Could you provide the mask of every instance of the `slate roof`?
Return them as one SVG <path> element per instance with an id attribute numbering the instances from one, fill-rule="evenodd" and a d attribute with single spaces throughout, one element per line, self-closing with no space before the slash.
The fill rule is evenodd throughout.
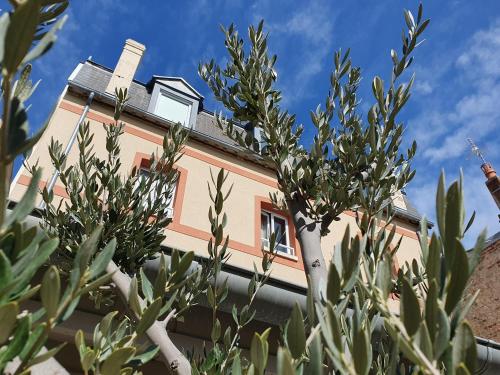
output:
<path id="1" fill-rule="evenodd" d="M 405 203 L 406 208 L 406 212 L 410 215 L 420 219 L 421 217 L 421 216 L 417 209 L 408 198 L 405 193 L 404 195 L 403 193 L 403 199 Z"/>
<path id="2" fill-rule="evenodd" d="M 112 70 L 106 67 L 91 61 L 87 61 L 82 64 L 80 69 L 75 76 L 71 78 L 70 82 L 84 87 L 95 92 L 101 93 L 105 93 L 108 84 L 112 75 Z M 239 148 L 237 144 L 224 134 L 222 130 L 217 125 L 213 113 L 205 110 L 202 110 L 198 113 L 195 128 L 196 133 L 200 133 L 214 141 L 223 143 L 223 144 Z M 154 78 L 159 76 L 153 76 L 153 78 L 149 83 L 144 83 L 134 79 L 129 89 L 129 105 L 140 111 L 147 112 L 151 98 L 154 84 Z M 418 221 L 421 217 L 420 213 L 409 200 L 406 195 L 402 195 L 407 209 L 396 209 L 400 214 L 408 219 Z"/>
<path id="3" fill-rule="evenodd" d="M 500 231 L 490 237 L 486 240 L 485 247 L 487 247 L 497 242 L 498 241 L 500 241 Z"/>
<path id="4" fill-rule="evenodd" d="M 78 84 L 88 88 L 94 91 L 104 93 L 113 73 L 107 68 L 90 61 L 86 61 L 71 82 Z M 203 110 L 198 113 L 196 124 L 196 130 L 212 138 L 233 145 L 237 144 L 227 137 L 217 125 L 213 114 Z M 153 86 L 152 82 L 147 84 L 134 80 L 129 89 L 129 100 L 128 104 L 142 111 L 147 112 L 151 98 Z"/>

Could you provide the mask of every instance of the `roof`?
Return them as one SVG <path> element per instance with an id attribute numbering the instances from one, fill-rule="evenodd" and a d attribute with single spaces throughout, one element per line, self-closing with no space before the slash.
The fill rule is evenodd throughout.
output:
<path id="1" fill-rule="evenodd" d="M 500 241 L 500 231 L 498 232 L 487 239 L 485 243 L 485 247 L 487 247 L 497 242 L 498 241 Z"/>
<path id="2" fill-rule="evenodd" d="M 260 156 L 243 149 L 235 142 L 226 135 L 222 129 L 217 125 L 215 115 L 211 112 L 206 110 L 202 110 L 198 113 L 195 127 L 191 133 L 194 138 L 222 149 L 243 158 L 257 163 L 265 167 L 271 167 Z M 148 83 L 144 83 L 137 80 L 133 80 L 129 89 L 129 99 L 126 109 L 135 114 L 148 114 L 148 119 L 153 118 L 157 123 L 161 122 L 166 123 L 153 114 L 149 113 L 148 110 L 155 82 L 158 81 L 163 84 L 168 84 L 169 81 L 179 83 L 181 83 L 202 101 L 204 97 L 182 78 L 178 77 L 162 76 L 154 75 Z M 106 94 L 106 89 L 112 75 L 112 70 L 94 62 L 88 60 L 81 64 L 80 69 L 73 74 L 69 80 L 69 84 L 78 86 L 84 90 L 89 90 L 101 94 L 101 98 L 105 98 Z M 397 209 L 396 214 L 401 217 L 408 220 L 418 222 L 422 217 L 416 208 L 409 200 L 407 196 L 403 194 L 406 209 Z M 176 89 L 175 84 L 172 88 Z"/>
<path id="3" fill-rule="evenodd" d="M 422 217 L 416 208 L 410 201 L 406 195 L 407 194 L 403 194 L 403 199 L 405 203 L 406 207 L 406 211 L 410 214 L 417 217 Z"/>
<path id="4" fill-rule="evenodd" d="M 111 78 L 113 72 L 104 67 L 91 61 L 86 61 L 71 81 L 96 92 L 104 93 Z M 128 105 L 142 111 L 147 112 L 151 98 L 154 81 L 154 79 L 147 84 L 134 80 L 129 89 L 129 98 Z M 196 123 L 196 130 L 205 134 L 214 139 L 236 146 L 235 142 L 225 135 L 223 131 L 217 126 L 215 118 L 213 114 L 207 111 L 199 111 Z M 200 98 L 204 98 L 182 78 L 173 77 L 153 76 L 160 81 L 167 80 L 173 80 L 180 81 L 192 90 Z"/>

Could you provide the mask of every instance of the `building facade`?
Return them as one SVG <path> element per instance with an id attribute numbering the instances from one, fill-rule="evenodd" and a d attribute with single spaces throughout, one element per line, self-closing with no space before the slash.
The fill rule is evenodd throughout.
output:
<path id="1" fill-rule="evenodd" d="M 467 316 L 476 335 L 489 340 L 500 342 L 500 281 L 498 274 L 500 271 L 500 232 L 488 239 L 485 249 L 481 252 L 479 263 L 471 279 L 468 289 L 469 294 L 473 294 L 479 291 L 478 297 Z"/>
<path id="2" fill-rule="evenodd" d="M 277 325 L 285 319 L 296 298 L 304 305 L 306 281 L 302 256 L 290 217 L 286 213 L 273 209 L 268 195 L 278 190 L 274 171 L 258 156 L 241 149 L 217 127 L 213 113 L 204 108 L 204 97 L 181 77 L 154 76 L 146 83 L 135 80 L 134 76 L 145 49 L 141 44 L 128 39 L 114 70 L 90 61 L 81 62 L 71 74 L 51 116 L 47 129 L 31 155 L 30 160 L 37 160 L 43 171 L 40 187 L 46 186 L 54 171 L 47 150 L 52 138 L 66 145 L 77 123 L 87 107 L 86 120 L 90 122 L 97 154 L 105 155 L 105 135 L 102 123 L 113 123 L 115 87 L 128 89 L 130 98 L 121 118 L 124 125 L 124 133 L 120 140 L 121 146 L 122 174 L 128 174 L 133 166 L 144 166 L 150 155 L 161 148 L 164 132 L 174 122 L 180 122 L 191 129 L 182 157 L 176 165 L 179 175 L 172 206 L 173 221 L 166 229 L 165 246 L 194 252 L 201 257 L 207 257 L 207 242 L 211 236 L 207 214 L 210 204 L 209 194 L 206 188 L 211 169 L 216 172 L 222 167 L 229 172 L 228 185 L 233 184 L 232 194 L 223 208 L 228 216 L 229 250 L 231 254 L 225 271 L 237 281 L 238 277 L 245 279 L 253 270 L 253 263 L 260 267 L 262 255 L 261 249 L 265 244 L 271 228 L 281 228 L 286 235 L 282 237 L 273 266 L 272 279 L 257 304 L 257 320 L 263 323 Z M 395 222 L 397 226 L 395 242 L 402 236 L 401 246 L 397 254 L 397 262 L 401 265 L 420 257 L 417 233 L 420 216 L 403 193 L 394 198 L 397 215 Z M 331 258 L 334 247 L 340 241 L 347 225 L 351 226 L 351 233 L 358 232 L 353 212 L 344 212 L 340 220 L 332 223 L 329 234 L 322 240 L 322 250 L 327 261 Z M 197 339 L 209 336 L 210 330 L 205 327 L 186 327 L 179 322 L 177 339 L 190 345 Z M 10 198 L 16 202 L 22 197 L 32 177 L 23 166 L 13 180 Z M 59 200 L 67 197 L 64 188 L 56 181 L 53 190 L 54 194 Z M 76 145 L 69 152 L 67 163 L 71 165 L 79 159 Z M 83 312 L 77 325 L 87 321 L 91 332 L 94 319 Z M 236 292 L 236 296 L 227 303 L 239 300 Z"/>
<path id="3" fill-rule="evenodd" d="M 467 316 L 476 335 L 488 340 L 492 340 L 500 343 L 500 279 L 498 275 L 500 271 L 500 231 L 488 239 L 481 253 L 477 268 L 472 276 L 468 287 L 468 291 L 471 295 L 479 291 L 478 296 L 470 311 Z M 486 162 L 479 151 L 479 154 L 483 162 L 481 168 L 486 179 L 485 184 L 497 206 L 500 210 L 500 178 L 491 164 Z"/>

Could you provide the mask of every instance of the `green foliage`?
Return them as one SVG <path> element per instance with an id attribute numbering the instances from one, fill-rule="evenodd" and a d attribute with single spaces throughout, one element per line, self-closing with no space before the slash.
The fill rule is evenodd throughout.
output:
<path id="1" fill-rule="evenodd" d="M 408 101 L 413 79 L 401 84 L 401 78 L 411 64 L 418 39 L 428 24 L 428 20 L 423 21 L 421 9 L 416 22 L 408 22 L 403 33 L 401 59 L 391 50 L 392 70 L 387 89 L 382 78 L 376 76 L 372 83 L 374 103 L 364 117 L 359 111 L 357 93 L 361 78 L 361 69 L 352 63 L 349 51 L 335 53 L 333 71 L 330 78 L 330 89 L 323 107 L 319 105 L 310 115 L 315 134 L 310 149 L 303 148 L 303 126 L 296 123 L 295 116 L 281 107 L 281 92 L 276 87 L 277 75 L 275 71 L 276 56 L 269 53 L 267 39 L 262 20 L 257 27 L 250 26 L 248 31 L 249 49 L 233 25 L 223 29 L 228 57 L 225 67 L 221 67 L 213 60 L 199 66 L 199 74 L 207 83 L 217 99 L 233 116 L 229 119 L 217 116 L 217 124 L 228 136 L 249 152 L 258 152 L 262 160 L 275 169 L 279 192 L 270 193 L 271 200 L 276 207 L 288 210 L 293 220 L 303 255 L 305 272 L 310 278 L 314 301 L 318 302 L 328 276 L 328 269 L 319 245 L 321 238 L 329 232 L 332 222 L 340 220 L 340 214 L 347 210 L 356 211 L 359 230 L 364 234 L 372 225 L 366 220 L 386 211 L 391 218 L 393 196 L 410 182 L 415 173 L 410 164 L 416 150 L 416 142 L 405 152 L 401 147 L 404 125 L 397 116 Z M 410 12 L 406 12 L 406 18 L 413 20 Z"/>
<path id="2" fill-rule="evenodd" d="M 97 292 L 117 275 L 126 276 L 117 269 L 113 258 L 132 271 L 158 251 L 164 237 L 162 231 L 169 221 L 165 200 L 142 199 L 153 186 L 172 185 L 177 176 L 173 167 L 186 136 L 178 127 L 173 127 L 165 139 L 160 156 L 151 155 L 152 178 L 138 180 L 138 170 L 132 170 L 132 176 L 125 180 L 119 175 L 120 163 L 118 138 L 123 128 L 117 122 L 126 102 L 126 91 L 118 90 L 114 126 L 106 127 L 108 160 L 98 160 L 92 149 L 92 137 L 87 124 L 80 129 L 79 144 L 81 155 L 78 165 L 80 170 L 71 166 L 67 169 L 61 143 L 53 142 L 49 150 L 54 163 L 72 198 L 64 207 L 52 207 L 53 193 L 44 188 L 43 197 L 48 206 L 42 213 L 47 232 L 40 231 L 38 220 L 27 217 L 34 209 L 41 172 L 36 166 L 30 166 L 33 178 L 24 196 L 7 215 L 6 207 L 11 167 L 15 157 L 27 151 L 38 141 L 45 128 L 29 139 L 28 116 L 26 102 L 38 85 L 30 81 L 31 65 L 26 63 L 41 56 L 50 49 L 65 18 L 57 19 L 69 4 L 65 1 L 52 0 L 20 1 L 12 0 L 13 11 L 0 17 L 0 53 L 2 68 L 3 125 L 0 129 L 0 314 L 0 372 L 28 373 L 31 366 L 53 357 L 63 345 L 41 351 L 53 329 L 71 316 L 83 296 Z M 181 257 L 175 251 L 172 258 L 179 260 L 168 267 L 163 257 L 153 289 L 141 269 L 141 284 L 146 300 L 134 294 L 140 308 L 128 318 L 120 315 L 122 323 L 116 324 L 117 312 L 109 313 L 96 328 L 92 346 L 86 346 L 80 330 L 76 341 L 84 373 L 117 374 L 131 374 L 157 354 L 158 346 L 144 348 L 136 342 L 162 315 L 169 319 L 180 305 L 186 310 L 203 290 L 201 284 L 207 284 L 199 272 L 187 273 L 194 256 L 191 252 Z M 42 305 L 33 311 L 21 312 L 21 303 L 33 297 L 38 297 Z M 40 285 L 35 282 L 36 274 L 42 275 Z M 11 360 L 19 358 L 19 365 L 12 366 Z M 82 182 L 88 189 L 80 196 Z M 148 218 L 155 216 L 154 222 L 148 226 Z M 168 198 L 172 191 L 161 191 Z M 160 187 L 155 193 L 160 196 Z"/>
<path id="3" fill-rule="evenodd" d="M 27 213 L 16 218 L 8 227 L 4 227 L 0 242 L 0 264 L 2 276 L 2 286 L 0 290 L 0 314 L 3 318 L 0 322 L 0 370 L 3 370 L 8 363 L 18 355 L 22 362 L 16 371 L 21 372 L 33 365 L 55 355 L 60 348 L 56 348 L 38 356 L 38 354 L 56 325 L 60 324 L 70 317 L 82 296 L 97 287 L 100 280 L 110 281 L 109 275 L 102 276 L 102 270 L 98 272 L 97 265 L 89 260 L 97 249 L 97 243 L 100 237 L 101 228 L 97 228 L 90 238 L 86 239 L 79 248 L 79 254 L 87 254 L 86 257 L 75 258 L 71 270 L 71 283 L 62 287 L 58 269 L 54 266 L 47 268 L 40 284 L 33 286 L 33 277 L 58 247 L 58 240 L 48 238 L 43 232 L 37 232 L 36 226 L 29 227 L 18 220 L 25 220 Z M 20 315 L 20 304 L 39 293 L 42 305 L 38 310 Z M 39 179 L 38 173 L 31 182 L 32 186 L 23 198 L 32 202 L 29 212 L 34 208 L 34 199 Z M 115 241 L 106 250 L 112 254 L 115 249 Z"/>
<path id="4" fill-rule="evenodd" d="M 60 181 L 68 194 L 69 200 L 57 205 L 52 192 L 44 188 L 42 195 L 47 207 L 43 214 L 44 226 L 50 234 L 61 239 L 58 253 L 59 261 L 63 263 L 69 261 L 75 256 L 77 248 L 83 237 L 88 235 L 98 222 L 104 226 L 101 245 L 106 243 L 113 237 L 117 239 L 117 247 L 113 260 L 126 272 L 132 274 L 147 260 L 153 258 L 160 250 L 160 245 L 165 238 L 164 229 L 172 220 L 169 206 L 173 198 L 172 194 L 178 175 L 174 165 L 182 157 L 180 153 L 187 135 L 181 126 L 173 126 L 167 131 L 159 155 L 152 154 L 149 160 L 148 176 L 144 179 L 139 166 L 134 167 L 127 178 L 123 178 L 119 139 L 123 131 L 123 125 L 119 123 L 119 118 L 127 100 L 127 91 L 120 90 L 116 92 L 115 124 L 105 125 L 107 159 L 100 159 L 94 149 L 94 135 L 88 122 L 82 125 L 78 134 L 79 159 L 76 165 L 67 165 L 62 143 L 52 140 L 49 151 L 52 161 L 59 174 Z"/>
<path id="5" fill-rule="evenodd" d="M 390 203 L 392 195 L 406 185 L 414 175 L 408 163 L 417 149 L 414 143 L 404 156 L 400 151 L 403 129 L 403 124 L 397 122 L 396 117 L 408 99 L 413 79 L 407 84 L 397 84 L 397 80 L 409 66 L 412 60 L 410 56 L 417 44 L 417 39 L 429 22 L 420 20 L 408 27 L 408 34 L 403 41 L 403 53 L 400 60 L 392 50 L 393 68 L 388 90 L 385 94 L 383 81 L 377 76 L 373 81 L 373 93 L 376 102 L 369 111 L 367 126 L 362 120 L 357 107 L 359 101 L 356 95 L 361 77 L 359 68 L 352 65 L 348 51 L 344 54 L 337 52 L 334 59 L 334 70 L 331 76 L 331 88 L 323 109 L 319 106 L 311 115 L 311 122 L 317 132 L 310 150 L 305 150 L 301 145 L 302 125 L 296 125 L 294 116 L 280 108 L 281 92 L 274 87 L 277 76 L 275 69 L 276 56 L 269 56 L 267 38 L 263 30 L 263 22 L 249 28 L 250 51 L 246 52 L 244 42 L 233 25 L 223 30 L 229 59 L 226 67 L 222 68 L 213 61 L 199 66 L 200 76 L 206 81 L 216 97 L 232 114 L 232 119 L 227 121 L 219 115 L 218 124 L 232 138 L 245 148 L 257 152 L 274 167 L 283 199 L 276 195 L 272 196 L 274 203 L 282 207 L 286 205 L 293 212 L 291 201 L 300 201 L 307 209 L 307 216 L 320 223 L 322 234 L 326 234 L 331 222 L 347 209 L 361 209 L 372 214 L 382 211 Z M 236 124 L 242 124 L 250 131 L 246 133 Z"/>
<path id="6" fill-rule="evenodd" d="M 305 349 L 306 341 L 305 330 L 302 313 L 298 304 L 295 304 L 293 309 L 291 315 L 289 323 L 286 328 L 286 341 L 292 355 L 294 359 L 299 359 L 302 355 Z"/>
<path id="7" fill-rule="evenodd" d="M 388 225 L 380 222 L 380 216 L 369 219 L 368 231 L 360 237 L 351 238 L 348 227 L 342 242 L 336 250 L 330 266 L 329 289 L 321 302 L 315 304 L 315 310 L 308 310 L 307 319 L 303 319 L 299 309 L 295 307 L 284 332 L 283 347 L 278 349 L 278 374 L 326 373 L 359 374 L 375 373 L 380 374 L 419 373 L 425 374 L 460 373 L 472 374 L 475 369 L 477 358 L 475 337 L 465 317 L 475 298 L 464 298 L 464 290 L 471 273 L 467 271 L 473 267 L 474 258 L 484 245 L 484 235 L 480 235 L 469 260 L 462 245 L 464 222 L 464 215 L 449 215 L 449 210 L 454 213 L 463 211 L 463 192 L 461 179 L 452 183 L 447 190 L 442 176 L 438 193 L 439 205 L 446 201 L 446 207 L 437 206 L 437 216 L 442 228 L 454 228 L 455 245 L 451 252 L 444 243 L 449 231 L 441 229 L 428 238 L 426 220 L 422 220 L 420 235 L 422 255 L 422 266 L 405 264 L 399 275 L 392 275 L 389 267 L 395 252 L 381 251 L 394 233 L 388 230 Z M 392 292 L 400 296 L 398 312 L 389 304 L 388 295 Z M 356 258 L 352 261 L 345 261 L 347 252 Z M 360 263 L 363 271 L 353 265 Z M 373 256 L 379 253 L 383 254 L 379 259 Z M 372 232 L 372 226 L 381 228 Z M 436 276 L 436 269 L 440 269 L 440 275 Z"/>
<path id="8" fill-rule="evenodd" d="M 36 223 L 25 220 L 34 208 L 40 176 L 40 171 L 34 169 L 32 181 L 23 197 L 7 216 L 7 197 L 12 164 L 16 156 L 29 150 L 41 136 L 43 129 L 29 139 L 28 111 L 24 104 L 32 94 L 38 84 L 33 85 L 30 79 L 31 67 L 27 62 L 38 57 L 50 49 L 56 33 L 64 21 L 64 17 L 57 21 L 47 33 L 46 28 L 63 12 L 67 5 L 66 1 L 51 1 L 51 5 L 38 1 L 12 2 L 14 9 L 0 16 L 0 46 L 3 112 L 0 133 L 0 316 L 0 373 L 4 371 L 11 361 L 17 357 L 20 361 L 16 368 L 8 368 L 17 374 L 29 372 L 30 367 L 55 355 L 62 346 L 55 347 L 39 354 L 54 327 L 68 319 L 81 297 L 94 287 L 103 270 L 90 261 L 97 249 L 96 242 L 84 236 L 77 249 L 91 255 L 83 259 L 75 260 L 70 266 L 73 283 L 62 285 L 58 268 L 52 267 L 46 269 L 39 285 L 34 280 L 35 274 L 43 271 L 42 267 L 58 247 L 59 241 L 38 230 Z M 21 313 L 21 303 L 37 295 L 41 299 L 41 307 L 35 311 Z M 100 228 L 93 230 L 91 237 L 100 239 Z M 115 248 L 111 245 L 108 251 L 113 253 Z"/>
<path id="9" fill-rule="evenodd" d="M 117 318 L 118 312 L 114 311 L 106 315 L 102 320 L 95 328 L 92 341 L 92 346 L 87 346 L 85 342 L 83 331 L 79 330 L 75 337 L 75 344 L 78 350 L 80 357 L 81 366 L 84 373 L 115 374 L 137 374 L 137 368 L 152 359 L 158 352 L 158 347 L 152 346 L 143 348 L 137 343 L 137 339 L 141 333 L 134 329 L 132 322 L 126 318 Z"/>
<path id="10" fill-rule="evenodd" d="M 357 110 L 360 69 L 352 65 L 348 53 L 336 53 L 326 105 L 310 114 L 317 133 L 310 151 L 299 146 L 303 127 L 295 125 L 295 118 L 279 107 L 281 93 L 274 88 L 276 56 L 269 57 L 262 23 L 249 29 L 250 53 L 245 54 L 243 42 L 232 25 L 225 32 L 230 61 L 224 70 L 211 61 L 199 70 L 218 98 L 233 114 L 233 121 L 243 123 L 254 133 L 244 133 L 231 122 L 218 121 L 239 144 L 258 153 L 275 166 L 284 201 L 273 195 L 274 204 L 284 206 L 299 201 L 306 205 L 306 219 L 320 223 L 322 235 L 344 209 L 360 210 L 356 219 L 360 234 L 352 238 L 349 226 L 336 248 L 319 299 L 309 287 L 305 313 L 296 304 L 283 328 L 277 355 L 277 374 L 286 375 L 330 373 L 355 374 L 447 373 L 473 374 L 477 355 L 474 335 L 465 317 L 475 298 L 464 299 L 464 291 L 485 241 L 482 233 L 468 258 L 462 240 L 474 217 L 465 224 L 462 178 L 447 189 L 443 175 L 439 182 L 436 203 L 438 230 L 429 237 L 425 219 L 420 226 L 421 261 L 404 265 L 396 276 L 390 268 L 401 241 L 396 239 L 389 198 L 411 180 L 414 173 L 408 164 L 416 150 L 415 144 L 403 155 L 399 150 L 404 126 L 395 119 L 408 99 L 413 78 L 406 84 L 396 83 L 411 63 L 417 40 L 427 25 L 420 6 L 416 21 L 409 11 L 404 12 L 407 29 L 400 58 L 392 51 L 392 74 L 387 90 L 382 79 L 375 76 L 372 85 L 375 102 L 364 124 Z M 105 126 L 107 158 L 101 160 L 93 150 L 93 135 L 87 122 L 78 134 L 79 162 L 69 167 L 60 143 L 52 141 L 49 153 L 70 198 L 55 207 L 53 193 L 45 189 L 42 194 L 47 207 L 42 213 L 46 234 L 25 219 L 34 210 L 40 172 L 32 166 L 33 178 L 25 194 L 8 216 L 6 208 L 10 169 L 15 156 L 30 150 L 44 130 L 29 139 L 26 101 L 37 86 L 30 81 L 31 61 L 49 50 L 65 17 L 58 19 L 67 6 L 67 1 L 41 0 L 26 1 L 12 0 L 13 10 L 0 16 L 0 56 L 2 71 L 3 114 L 0 140 L 0 373 L 17 357 L 21 360 L 14 373 L 28 373 L 30 367 L 57 354 L 62 345 L 41 351 L 53 329 L 71 316 L 82 297 L 112 282 L 129 310 L 108 313 L 96 327 L 90 343 L 79 330 L 74 338 L 85 374 L 138 374 L 141 366 L 161 352 L 160 345 L 143 346 L 144 336 L 168 339 L 168 322 L 180 318 L 205 295 L 212 312 L 211 345 L 202 356 L 189 355 L 193 374 L 265 374 L 269 369 L 271 328 L 253 335 L 247 356 L 240 345 L 241 335 L 255 317 L 254 300 L 269 277 L 275 253 L 263 252 L 262 274 L 255 265 L 245 304 L 232 308 L 233 325 L 224 326 L 220 319 L 220 309 L 229 294 L 228 280 L 221 280 L 221 273 L 228 256 L 227 216 L 222 210 L 231 190 L 223 188 L 228 176 L 222 169 L 208 186 L 212 204 L 208 214 L 211 230 L 207 261 L 195 260 L 194 253 L 172 250 L 170 257 L 160 255 L 156 274 L 150 277 L 141 266 L 159 252 L 165 226 L 171 221 L 167 206 L 177 177 L 175 166 L 187 134 L 178 127 L 171 127 L 164 140 L 160 154 L 150 156 L 150 176 L 141 180 L 137 168 L 124 178 L 121 168 L 119 138 L 124 129 L 118 122 L 126 103 L 127 91 L 118 90 L 113 124 Z M 37 311 L 21 312 L 21 303 L 37 295 L 42 303 Z M 390 295 L 399 296 L 399 311 L 387 302 Z M 164 199 L 150 199 L 151 188 Z M 271 234 L 270 249 L 275 249 L 276 235 Z M 39 285 L 33 281 L 36 273 L 42 276 Z"/>
<path id="11" fill-rule="evenodd" d="M 224 202 L 228 199 L 232 186 L 224 193 L 224 185 L 229 174 L 221 169 L 215 178 L 211 172 L 211 179 L 212 185 L 208 184 L 209 194 L 213 205 L 209 210 L 209 219 L 212 237 L 208 243 L 209 262 L 214 272 L 209 278 L 210 284 L 207 288 L 207 302 L 212 311 L 212 323 L 211 340 L 212 348 L 202 357 L 193 357 L 191 362 L 194 374 L 219 374 L 242 373 L 242 362 L 242 352 L 240 346 L 241 332 L 253 321 L 255 314 L 253 304 L 259 291 L 267 281 L 270 275 L 270 267 L 274 254 L 263 252 L 262 268 L 265 273 L 261 274 L 254 263 L 254 273 L 248 285 L 247 303 L 242 306 L 232 305 L 233 326 L 222 327 L 218 317 L 219 307 L 225 300 L 229 292 L 228 280 L 220 281 L 220 274 L 223 265 L 229 257 L 228 251 L 229 236 L 224 236 L 224 229 L 227 224 L 227 217 L 223 210 Z M 251 343 L 251 367 L 256 374 L 263 374 L 266 367 L 268 352 L 268 345 L 267 340 L 270 330 L 266 330 L 262 335 L 256 333 Z M 277 245 L 275 240 L 271 240 L 271 250 Z"/>
<path id="12" fill-rule="evenodd" d="M 228 219 L 222 212 L 223 203 L 228 197 L 231 189 L 223 193 L 223 185 L 228 177 L 222 169 L 215 180 L 212 176 L 212 186 L 208 186 L 214 203 L 209 212 L 213 238 L 208 242 L 209 259 L 198 264 L 194 263 L 194 252 L 182 254 L 174 248 L 169 258 L 162 254 L 158 260 L 158 268 L 153 281 L 141 267 L 131 279 L 118 268 L 105 247 L 94 259 L 94 263 L 101 269 L 106 269 L 107 275 L 111 276 L 117 290 L 127 302 L 129 310 L 123 313 L 114 312 L 107 315 L 96 328 L 92 346 L 84 342 L 82 333 L 77 333 L 76 340 L 79 349 L 82 368 L 89 373 L 104 373 L 108 372 L 133 373 L 158 353 L 158 344 L 147 348 L 142 347 L 139 340 L 146 336 L 151 337 L 150 330 L 157 332 L 167 329 L 170 319 L 183 319 L 183 314 L 199 301 L 201 297 L 206 294 L 215 311 L 218 305 L 223 302 L 228 293 L 227 282 L 218 285 L 217 278 L 227 257 L 228 238 L 224 239 L 223 230 Z M 246 312 L 241 313 L 241 327 L 235 332 L 232 344 L 235 353 L 239 331 L 252 319 L 246 306 Z M 93 255 L 79 249 L 75 254 L 74 263 L 80 263 L 82 259 L 90 259 Z M 212 334 L 214 342 L 219 341 L 221 334 L 220 323 L 216 317 Z M 213 352 L 201 366 L 210 369 L 214 364 L 213 360 L 218 353 L 216 347 Z M 256 272 L 256 289 L 253 293 L 253 300 L 262 280 Z M 159 212 L 158 220 L 163 220 L 167 211 Z M 227 343 L 230 338 L 227 331 L 223 339 Z M 115 320 L 122 321 L 116 327 Z M 155 251 L 160 251 L 159 244 Z"/>
<path id="13" fill-rule="evenodd" d="M 423 20 L 421 5 L 416 20 L 408 10 L 404 12 L 407 31 L 403 33 L 401 56 L 391 49 L 392 71 L 388 86 L 378 75 L 372 82 L 374 102 L 364 123 L 357 107 L 359 101 L 356 94 L 361 77 L 360 70 L 351 63 L 348 52 L 335 54 L 330 92 L 323 107 L 311 113 L 311 121 L 317 132 L 311 148 L 306 151 L 300 144 L 303 127 L 295 124 L 295 117 L 280 108 L 281 92 L 274 88 L 276 56 L 269 56 L 263 23 L 249 29 L 250 48 L 247 53 L 243 40 L 233 26 L 223 29 L 229 60 L 223 69 L 213 61 L 199 66 L 200 76 L 206 81 L 216 97 L 232 115 L 232 119 L 218 118 L 218 124 L 233 139 L 250 151 L 257 152 L 275 168 L 281 195 L 272 195 L 273 203 L 279 207 L 287 206 L 293 218 L 300 212 L 302 223 L 294 221 L 298 235 L 302 224 L 310 232 L 319 224 L 323 236 L 333 220 L 337 220 L 340 213 L 348 209 L 357 211 L 356 220 L 360 234 L 353 239 L 348 226 L 341 242 L 335 250 L 329 272 L 325 273 L 326 289 L 310 283 L 305 320 L 297 306 L 283 331 L 283 345 L 277 352 L 277 374 L 327 373 L 357 374 L 438 373 L 473 373 L 475 364 L 475 341 L 471 330 L 464 318 L 472 302 L 463 300 L 464 290 L 478 256 L 474 255 L 469 260 L 461 241 L 465 231 L 463 202 L 462 181 L 453 183 L 447 191 L 442 177 L 437 196 L 438 232 L 427 238 L 427 221 L 422 221 L 421 234 L 422 261 L 405 264 L 397 276 L 391 272 L 394 255 L 400 247 L 401 239 L 396 240 L 391 198 L 413 178 L 410 162 L 416 151 L 415 143 L 403 154 L 400 150 L 404 126 L 396 117 L 408 101 L 413 81 L 398 83 L 413 59 L 412 54 L 429 20 Z M 248 361 L 236 360 L 232 363 L 240 373 L 259 373 L 261 363 L 255 363 L 256 354 Z M 399 297 L 399 313 L 388 303 L 390 293 Z M 481 249 L 484 239 L 481 235 L 474 254 Z M 304 252 L 321 251 L 301 246 Z M 312 295 L 312 287 L 323 292 Z"/>

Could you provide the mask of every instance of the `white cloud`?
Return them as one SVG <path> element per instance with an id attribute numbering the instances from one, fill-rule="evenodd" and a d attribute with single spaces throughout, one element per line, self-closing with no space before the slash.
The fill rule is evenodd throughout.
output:
<path id="1" fill-rule="evenodd" d="M 416 92 L 422 94 L 422 95 L 426 95 L 431 93 L 433 92 L 433 88 L 430 83 L 429 81 L 417 81 L 413 87 Z"/>
<path id="2" fill-rule="evenodd" d="M 479 31 L 470 38 L 455 54 L 451 53 L 453 64 L 445 64 L 439 68 L 424 70 L 422 85 L 415 90 L 425 93 L 426 82 L 431 79 L 441 85 L 448 85 L 451 89 L 465 93 L 458 97 L 454 106 L 447 108 L 444 103 L 438 102 L 426 109 L 422 115 L 411 122 L 415 123 L 413 134 L 422 145 L 426 146 L 423 156 L 432 162 L 440 162 L 462 156 L 467 147 L 466 138 L 471 136 L 477 143 L 487 138 L 493 133 L 498 133 L 500 121 L 500 112 L 497 107 L 500 102 L 500 55 L 498 51 L 500 44 L 500 19 L 487 29 Z M 441 78 L 453 69 L 455 76 L 450 82 Z"/>
<path id="3" fill-rule="evenodd" d="M 263 18 L 268 20 L 267 26 L 271 33 L 270 44 L 277 47 L 278 52 L 281 52 L 281 56 L 288 56 L 285 67 L 281 65 L 283 72 L 280 76 L 279 83 L 283 90 L 284 102 L 289 105 L 302 99 L 308 94 L 313 79 L 325 68 L 331 69 L 334 24 L 335 18 L 337 13 L 333 11 L 331 2 L 326 0 L 317 0 L 309 2 L 301 2 L 286 21 L 275 21 L 275 9 L 269 7 L 269 2 L 263 1 L 256 1 L 252 8 L 258 19 Z M 280 59 L 278 59 L 278 68 L 280 65 Z"/>
<path id="4" fill-rule="evenodd" d="M 500 169 L 498 146 L 500 139 L 500 112 L 498 108 L 500 101 L 500 55 L 498 51 L 500 47 L 500 18 L 487 27 L 478 31 L 463 43 L 449 49 L 436 51 L 427 68 L 417 66 L 417 83 L 420 79 L 423 85 L 415 91 L 421 94 L 426 94 L 420 97 L 420 114 L 409 122 L 411 137 L 416 139 L 421 150 L 416 161 L 417 173 L 416 179 L 408 188 L 409 196 L 420 211 L 435 219 L 435 191 L 437 184 L 437 166 L 441 166 L 448 171 L 448 177 L 450 181 L 458 176 L 459 166 L 465 166 L 464 178 L 465 204 L 468 217 L 475 209 L 477 218 L 465 242 L 471 247 L 476 237 L 483 228 L 488 228 L 488 234 L 492 235 L 498 231 L 498 210 L 484 183 L 486 179 L 479 167 L 481 162 L 472 156 L 466 138 L 471 137 L 486 154 L 486 158 Z M 427 93 L 421 91 L 426 82 L 432 82 L 431 91 Z"/>

